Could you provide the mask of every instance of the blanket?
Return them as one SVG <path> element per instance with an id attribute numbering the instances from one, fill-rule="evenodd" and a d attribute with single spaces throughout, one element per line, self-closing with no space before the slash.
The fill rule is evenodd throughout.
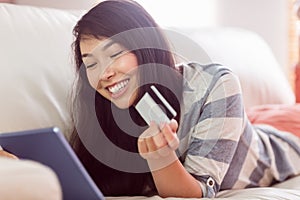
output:
<path id="1" fill-rule="evenodd" d="M 251 108 L 246 110 L 246 112 L 251 123 L 256 124 L 267 124 L 272 126 L 280 130 L 289 132 L 294 134 L 300 137 L 300 103 L 296 103 L 296 104 L 289 105 L 279 104 L 273 104 L 263 105 L 251 107 Z"/>

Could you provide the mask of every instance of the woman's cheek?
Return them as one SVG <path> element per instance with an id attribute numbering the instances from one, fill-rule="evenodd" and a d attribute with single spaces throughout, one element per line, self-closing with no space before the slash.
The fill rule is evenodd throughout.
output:
<path id="1" fill-rule="evenodd" d="M 91 70 L 87 70 L 87 74 L 88 80 L 91 86 L 96 90 L 97 90 L 98 83 L 99 81 L 99 77 L 98 73 L 94 72 L 96 71 Z"/>

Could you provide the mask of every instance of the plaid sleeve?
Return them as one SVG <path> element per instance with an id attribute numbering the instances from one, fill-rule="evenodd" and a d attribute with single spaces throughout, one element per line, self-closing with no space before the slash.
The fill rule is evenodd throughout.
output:
<path id="1" fill-rule="evenodd" d="M 238 141 L 243 131 L 243 122 L 244 112 L 239 81 L 230 71 L 218 68 L 220 70 L 216 73 L 208 69 L 203 73 L 206 73 L 205 77 L 209 77 L 205 82 L 210 84 L 201 85 L 206 88 L 205 94 L 191 105 L 190 114 L 198 117 L 190 131 L 190 137 L 188 145 L 187 152 L 184 162 L 184 166 L 188 172 L 198 180 L 203 191 L 204 197 L 214 197 L 216 193 L 220 190 L 220 186 L 235 153 Z"/>

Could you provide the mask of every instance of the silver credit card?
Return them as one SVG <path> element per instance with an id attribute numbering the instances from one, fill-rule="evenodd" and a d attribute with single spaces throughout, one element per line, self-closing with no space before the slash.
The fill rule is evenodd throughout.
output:
<path id="1" fill-rule="evenodd" d="M 147 92 L 146 92 L 136 105 L 135 107 L 139 113 L 149 126 L 151 121 L 154 122 L 159 125 L 160 123 L 165 122 L 170 122 L 170 118 L 171 119 L 177 115 L 177 113 L 157 89 L 153 84 L 151 87 L 153 94 L 157 96 L 161 103 L 160 104 L 156 103 L 149 93 Z M 166 113 L 168 112 L 171 114 L 171 118 L 168 117 Z"/>

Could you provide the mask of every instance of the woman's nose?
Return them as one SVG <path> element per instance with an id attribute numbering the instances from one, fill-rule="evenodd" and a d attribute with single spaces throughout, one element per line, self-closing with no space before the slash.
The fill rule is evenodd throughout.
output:
<path id="1" fill-rule="evenodd" d="M 103 74 L 101 76 L 101 80 L 108 80 L 112 78 L 115 74 L 115 71 L 110 67 L 108 67 L 108 68 L 104 70 Z"/>

